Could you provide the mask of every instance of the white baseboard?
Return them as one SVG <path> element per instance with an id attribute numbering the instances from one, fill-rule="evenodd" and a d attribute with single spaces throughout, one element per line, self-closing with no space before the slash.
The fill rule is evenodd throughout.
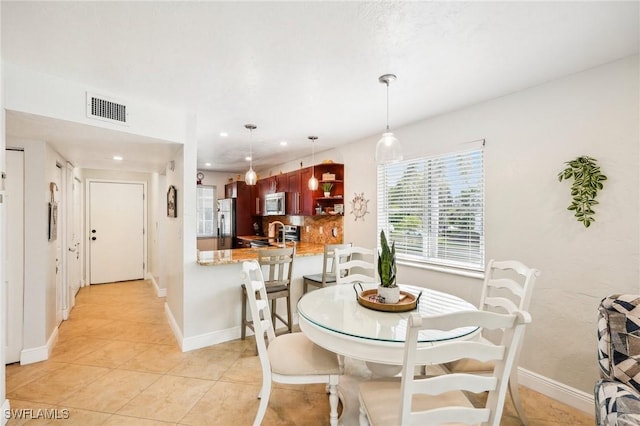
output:
<path id="1" fill-rule="evenodd" d="M 3 413 L 1 423 L 2 426 L 6 425 L 6 424 L 11 417 L 10 409 L 11 409 L 10 405 L 10 401 L 6 398 L 3 404 L 2 403 L 1 412 Z"/>
<path id="2" fill-rule="evenodd" d="M 43 361 L 48 359 L 53 347 L 57 341 L 58 335 L 58 327 L 55 328 L 47 342 L 47 344 L 39 347 L 27 349 L 22 349 L 20 356 L 20 364 L 23 365 L 31 364 L 37 362 Z"/>
<path id="3" fill-rule="evenodd" d="M 183 336 L 179 326 L 178 325 L 176 320 L 171 311 L 168 304 L 166 303 L 164 304 L 165 316 L 166 314 L 171 329 L 177 341 L 180 346 L 182 351 L 184 352 L 183 345 Z"/>
<path id="4" fill-rule="evenodd" d="M 149 273 L 146 274 L 146 279 L 151 280 L 152 283 L 154 287 L 155 291 L 157 297 L 166 297 L 167 293 L 167 289 L 165 288 L 160 288 L 154 278 L 153 274 Z"/>
<path id="5" fill-rule="evenodd" d="M 593 395 L 574 388 L 528 370 L 522 368 L 518 368 L 518 378 L 519 384 L 529 388 L 542 394 L 586 413 L 594 415 L 595 411 L 595 404 Z"/>
<path id="6" fill-rule="evenodd" d="M 186 338 L 183 340 L 182 347 L 183 352 L 189 351 L 205 347 L 238 339 L 240 338 L 240 326 L 203 334 L 196 336 Z"/>

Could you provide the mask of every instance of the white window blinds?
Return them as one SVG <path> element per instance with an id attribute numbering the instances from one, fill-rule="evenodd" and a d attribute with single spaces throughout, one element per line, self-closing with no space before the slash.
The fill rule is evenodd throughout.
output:
<path id="1" fill-rule="evenodd" d="M 478 141 L 473 149 L 378 166 L 378 233 L 383 229 L 390 242 L 395 241 L 398 260 L 429 263 L 445 266 L 482 271 L 484 267 L 484 192 L 483 141 Z"/>

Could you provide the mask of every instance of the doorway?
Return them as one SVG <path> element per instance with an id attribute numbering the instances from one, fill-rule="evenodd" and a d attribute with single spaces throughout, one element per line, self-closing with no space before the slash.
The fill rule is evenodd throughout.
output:
<path id="1" fill-rule="evenodd" d="M 75 297 L 77 293 L 82 285 L 82 270 L 81 247 L 82 219 L 81 198 L 82 182 L 74 174 L 73 166 L 67 164 L 67 194 L 70 194 L 68 198 L 67 233 L 67 280 L 69 292 L 69 310 L 75 305 Z"/>
<path id="2" fill-rule="evenodd" d="M 145 264 L 144 260 L 146 251 L 145 238 L 145 198 L 146 184 L 141 182 L 89 181 L 87 190 L 88 208 L 88 225 L 87 229 L 89 252 L 89 284 L 95 284 L 143 279 L 145 275 Z"/>

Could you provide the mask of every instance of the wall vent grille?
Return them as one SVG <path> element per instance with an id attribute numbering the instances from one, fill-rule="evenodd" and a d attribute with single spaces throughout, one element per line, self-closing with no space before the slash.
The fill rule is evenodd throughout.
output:
<path id="1" fill-rule="evenodd" d="M 87 92 L 87 113 L 88 117 L 123 124 L 127 124 L 127 109 L 126 105 L 120 102 L 108 99 L 108 98 Z"/>

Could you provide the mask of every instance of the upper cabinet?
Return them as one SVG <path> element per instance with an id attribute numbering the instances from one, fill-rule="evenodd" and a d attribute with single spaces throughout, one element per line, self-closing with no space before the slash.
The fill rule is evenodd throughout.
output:
<path id="1" fill-rule="evenodd" d="M 344 210 L 344 165 L 335 163 L 322 163 L 315 166 L 315 171 L 316 177 L 319 181 L 319 186 L 318 190 L 314 192 L 314 198 L 315 208 L 314 213 L 318 213 L 319 206 L 321 214 L 343 214 Z"/>
<path id="2" fill-rule="evenodd" d="M 253 215 L 263 215 L 264 199 L 266 194 L 281 192 L 286 192 L 286 214 L 291 215 L 309 216 L 317 214 L 342 214 L 344 210 L 344 164 L 322 163 L 312 167 L 308 167 L 258 180 L 252 192 L 252 203 L 251 210 Z M 308 182 L 314 173 L 319 182 L 319 188 L 313 191 L 308 188 Z M 323 190 L 323 183 L 331 187 L 326 195 Z"/>

